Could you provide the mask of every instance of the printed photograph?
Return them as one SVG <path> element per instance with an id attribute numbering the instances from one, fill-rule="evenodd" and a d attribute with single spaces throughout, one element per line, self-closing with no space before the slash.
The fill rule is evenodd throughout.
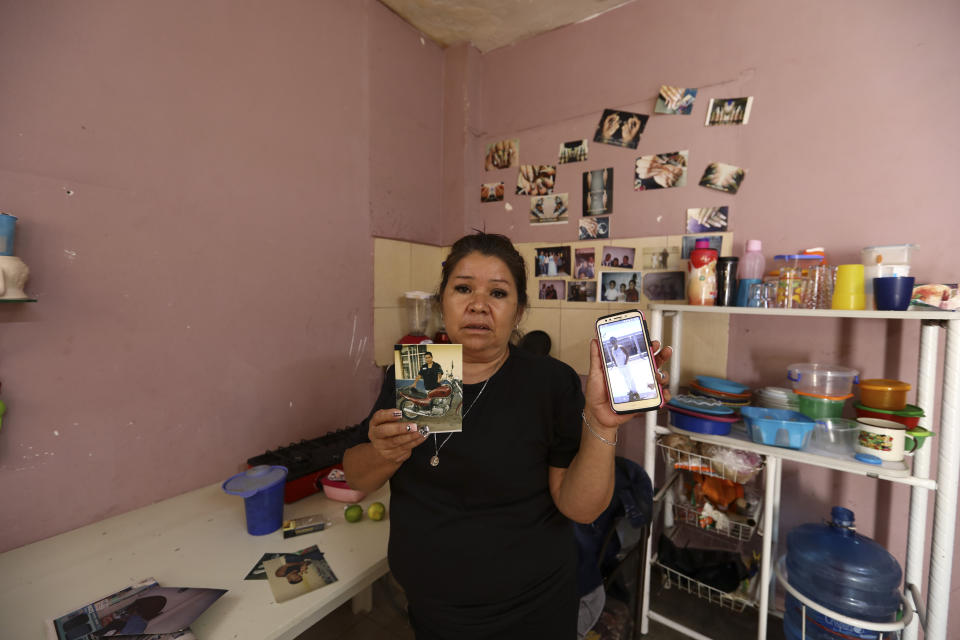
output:
<path id="1" fill-rule="evenodd" d="M 613 213 L 613 167 L 583 172 L 583 216 L 591 216 Z"/>
<path id="2" fill-rule="evenodd" d="M 685 299 L 685 273 L 681 271 L 670 271 L 668 272 L 646 273 L 643 278 L 643 293 L 650 301 L 672 301 Z"/>
<path id="3" fill-rule="evenodd" d="M 591 279 L 595 278 L 595 250 L 592 248 L 577 248 L 574 253 L 575 259 L 575 270 L 573 275 L 577 279 Z"/>
<path id="4" fill-rule="evenodd" d="M 697 208 L 687 209 L 686 232 L 692 233 L 724 232 L 728 230 L 729 219 L 727 206 L 719 207 Z"/>
<path id="5" fill-rule="evenodd" d="M 601 262 L 601 266 L 606 267 L 631 268 L 635 265 L 635 248 L 628 247 L 604 246 L 601 252 L 603 258 Z"/>
<path id="6" fill-rule="evenodd" d="M 732 165 L 714 162 L 708 165 L 699 183 L 702 186 L 734 194 L 736 194 L 740 187 L 745 176 L 746 170 Z"/>
<path id="7" fill-rule="evenodd" d="M 600 287 L 602 291 L 602 301 L 609 302 L 639 302 L 640 290 L 639 284 L 641 277 L 641 272 L 611 272 L 603 271 L 600 278 Z"/>
<path id="8" fill-rule="evenodd" d="M 597 217 L 591 217 L 581 218 L 579 222 L 578 240 L 605 239 L 609 238 L 610 230 L 609 216 L 599 216 Z"/>
<path id="9" fill-rule="evenodd" d="M 655 108 L 655 113 L 670 114 L 689 115 L 692 111 L 693 106 L 698 90 L 695 88 L 683 88 L 665 85 L 662 85 L 659 92 Z"/>
<path id="10" fill-rule="evenodd" d="M 276 602 L 280 603 L 337 581 L 337 577 L 330 568 L 322 553 L 318 551 L 303 553 L 286 553 L 274 558 L 264 561 L 263 566 L 267 575 L 267 579 Z"/>
<path id="11" fill-rule="evenodd" d="M 650 270 L 679 269 L 683 267 L 681 260 L 681 249 L 678 245 L 673 247 L 650 247 L 642 249 L 642 268 Z"/>
<path id="12" fill-rule="evenodd" d="M 701 235 L 697 236 L 688 236 L 686 235 L 682 237 L 681 255 L 681 259 L 685 260 L 689 259 L 690 254 L 694 250 L 696 241 L 700 239 L 709 239 L 709 247 L 720 252 L 723 238 L 722 236 L 705 236 Z"/>
<path id="13" fill-rule="evenodd" d="M 531 198 L 530 205 L 530 224 L 555 224 L 560 223 L 564 224 L 568 222 L 568 193 L 563 193 L 545 196 L 535 196 Z"/>
<path id="14" fill-rule="evenodd" d="M 598 124 L 593 141 L 633 149 L 637 148 L 641 134 L 644 129 L 649 116 L 645 115 L 611 109 L 605 109 Z"/>
<path id="15" fill-rule="evenodd" d="M 587 139 L 565 142 L 560 144 L 558 156 L 558 164 L 562 164 L 585 161 L 588 159 L 588 143 Z"/>
<path id="16" fill-rule="evenodd" d="M 282 553 L 265 553 L 253 568 L 249 571 L 243 580 L 267 580 L 266 570 L 262 562 L 285 555 Z M 316 544 L 311 546 L 297 551 L 296 554 L 307 554 L 318 551 Z"/>
<path id="17" fill-rule="evenodd" d="M 432 344 L 395 345 L 394 360 L 396 383 L 396 406 L 403 414 L 404 419 L 414 421 L 421 427 L 428 426 L 431 433 L 462 431 L 461 407 L 463 395 L 462 366 L 462 344 Z"/>
<path id="18" fill-rule="evenodd" d="M 568 283 L 568 291 L 567 300 L 571 302 L 596 302 L 597 298 L 597 280 L 570 280 Z"/>
<path id="19" fill-rule="evenodd" d="M 484 165 L 486 171 L 512 168 L 519 165 L 519 139 L 511 139 L 488 144 L 486 147 Z"/>
<path id="20" fill-rule="evenodd" d="M 517 195 L 546 195 L 553 193 L 556 171 L 556 167 L 552 165 L 521 165 L 518 172 L 518 178 L 516 192 Z"/>
<path id="21" fill-rule="evenodd" d="M 542 300 L 561 300 L 565 299 L 565 280 L 539 280 L 539 291 L 538 298 Z"/>
<path id="22" fill-rule="evenodd" d="M 571 250 L 570 246 L 555 246 L 551 247 L 536 248 L 535 277 L 569 277 L 571 274 Z"/>
<path id="23" fill-rule="evenodd" d="M 705 126 L 732 125 L 747 125 L 752 105 L 753 97 L 740 97 L 742 98 L 711 99 L 708 108 Z"/>
<path id="24" fill-rule="evenodd" d="M 504 197 L 504 182 L 498 182 L 496 183 L 483 183 L 481 186 L 481 202 L 493 202 L 502 201 Z"/>
<path id="25" fill-rule="evenodd" d="M 635 175 L 634 190 L 639 191 L 686 186 L 688 150 L 638 157 L 635 166 Z"/>

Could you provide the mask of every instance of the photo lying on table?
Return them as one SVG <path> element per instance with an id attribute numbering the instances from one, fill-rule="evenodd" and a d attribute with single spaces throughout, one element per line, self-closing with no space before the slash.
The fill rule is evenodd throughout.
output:
<path id="1" fill-rule="evenodd" d="M 568 283 L 567 300 L 573 302 L 596 302 L 597 298 L 597 280 L 570 280 Z"/>
<path id="2" fill-rule="evenodd" d="M 667 269 L 674 269 L 681 268 L 681 249 L 678 245 L 673 247 L 648 247 L 642 249 L 642 268 L 654 270 Z"/>
<path id="3" fill-rule="evenodd" d="M 244 580 L 267 580 L 267 575 L 263 563 L 268 560 L 282 556 L 284 553 L 265 553 L 253 568 L 249 571 Z M 298 551 L 296 553 L 301 555 L 320 551 L 315 544 Z"/>
<path id="4" fill-rule="evenodd" d="M 634 187 L 635 191 L 641 191 L 686 186 L 688 150 L 679 151 L 646 156 L 642 156 L 636 160 Z"/>
<path id="5" fill-rule="evenodd" d="M 631 268 L 635 265 L 635 255 L 636 249 L 631 247 L 603 246 L 601 253 L 603 256 L 601 266 L 606 267 Z"/>
<path id="6" fill-rule="evenodd" d="M 740 98 L 729 98 L 711 99 L 708 108 L 705 126 L 732 125 L 747 125 L 752 105 L 753 97 L 742 97 Z"/>
<path id="7" fill-rule="evenodd" d="M 560 144 L 558 156 L 558 164 L 586 161 L 588 158 L 588 143 L 587 139 L 565 142 Z"/>
<path id="8" fill-rule="evenodd" d="M 481 202 L 493 202 L 502 201 L 504 197 L 504 182 L 498 182 L 496 183 L 483 183 L 481 186 Z"/>
<path id="9" fill-rule="evenodd" d="M 650 116 L 646 115 L 611 109 L 605 109 L 598 124 L 593 141 L 627 148 L 636 149 L 641 135 Z"/>
<path id="10" fill-rule="evenodd" d="M 305 554 L 297 553 L 287 553 L 265 561 L 264 567 L 271 590 L 277 604 L 337 581 L 337 577 L 333 572 L 320 551 L 314 551 Z"/>
<path id="11" fill-rule="evenodd" d="M 602 338 L 601 347 L 613 402 L 628 402 L 657 397 L 657 388 L 648 359 L 650 357 L 645 347 L 642 322 L 638 316 L 627 322 L 610 324 L 601 334 Z"/>
<path id="12" fill-rule="evenodd" d="M 722 206 L 720 207 L 694 208 L 687 209 L 686 224 L 685 232 L 690 233 L 722 232 L 727 231 L 729 223 L 728 206 Z"/>
<path id="13" fill-rule="evenodd" d="M 613 168 L 607 168 L 583 172 L 583 216 L 589 216 L 613 213 Z"/>
<path id="14" fill-rule="evenodd" d="M 641 277 L 641 272 L 606 272 L 601 272 L 600 283 L 601 297 L 603 302 L 639 302 L 640 291 L 639 284 Z"/>
<path id="15" fill-rule="evenodd" d="M 609 238 L 610 228 L 609 217 L 604 216 L 594 217 L 581 218 L 578 225 L 578 240 L 604 239 Z"/>
<path id="16" fill-rule="evenodd" d="M 552 165 L 521 165 L 518 171 L 518 175 L 516 191 L 516 195 L 529 195 L 534 196 L 541 195 L 545 195 L 553 193 L 556 171 L 556 167 Z"/>
<path id="17" fill-rule="evenodd" d="M 548 247 L 536 248 L 535 277 L 569 277 L 571 274 L 571 250 L 570 246 L 554 246 Z"/>
<path id="18" fill-rule="evenodd" d="M 539 291 L 538 298 L 541 300 L 561 300 L 565 299 L 566 288 L 565 287 L 565 280 L 539 280 Z"/>
<path id="19" fill-rule="evenodd" d="M 573 276 L 577 279 L 591 279 L 595 278 L 595 249 L 591 248 L 576 248 L 574 257 L 575 267 Z"/>
<path id="20" fill-rule="evenodd" d="M 721 236 L 686 236 L 682 236 L 681 257 L 684 260 L 689 259 L 691 252 L 694 250 L 696 241 L 702 239 L 707 239 L 709 242 L 709 248 L 715 249 L 719 253 L 721 249 L 723 237 Z"/>
<path id="21" fill-rule="evenodd" d="M 519 139 L 510 139 L 491 143 L 486 146 L 484 165 L 486 171 L 512 168 L 519 165 Z"/>
<path id="22" fill-rule="evenodd" d="M 529 220 L 531 224 L 566 224 L 568 221 L 568 193 L 564 193 L 545 196 L 531 196 Z"/>
<path id="23" fill-rule="evenodd" d="M 662 85 L 659 92 L 655 108 L 655 113 L 688 115 L 692 112 L 692 108 L 698 91 L 696 88 L 683 88 L 666 85 Z"/>
<path id="24" fill-rule="evenodd" d="M 714 162 L 707 166 L 699 183 L 702 186 L 727 192 L 732 194 L 736 194 L 742 183 L 745 176 L 746 170 L 732 165 Z"/>
<path id="25" fill-rule="evenodd" d="M 420 428 L 429 427 L 429 433 L 446 432 L 458 432 L 462 430 L 461 408 L 463 395 L 462 366 L 462 344 L 412 344 L 395 345 L 394 352 L 396 407 L 402 411 L 403 419 L 415 421 Z"/>
<path id="26" fill-rule="evenodd" d="M 643 278 L 643 293 L 650 301 L 676 301 L 685 299 L 685 273 L 681 271 L 669 271 L 665 272 L 646 273 Z"/>

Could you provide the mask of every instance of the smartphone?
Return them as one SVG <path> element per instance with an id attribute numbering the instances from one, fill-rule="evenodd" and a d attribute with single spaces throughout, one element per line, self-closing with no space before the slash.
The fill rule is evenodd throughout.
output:
<path id="1" fill-rule="evenodd" d="M 604 365 L 603 369 L 608 393 L 612 409 L 619 414 L 623 414 L 654 410 L 662 404 L 661 390 L 656 375 L 656 367 L 643 314 L 638 310 L 630 310 L 601 317 L 596 322 L 597 334 Z"/>

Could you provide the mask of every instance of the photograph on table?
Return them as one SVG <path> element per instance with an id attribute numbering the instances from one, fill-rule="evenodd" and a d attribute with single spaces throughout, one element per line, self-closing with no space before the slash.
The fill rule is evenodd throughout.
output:
<path id="1" fill-rule="evenodd" d="M 681 271 L 670 271 L 664 272 L 646 273 L 643 278 L 642 292 L 650 301 L 672 301 L 685 299 L 685 273 Z"/>
<path id="2" fill-rule="evenodd" d="M 504 197 L 504 182 L 498 182 L 496 183 L 483 183 L 481 186 L 481 203 L 502 201 Z"/>
<path id="3" fill-rule="evenodd" d="M 688 115 L 692 112 L 692 108 L 698 91 L 696 88 L 683 88 L 666 85 L 662 85 L 659 92 L 655 108 L 655 113 L 666 114 L 671 114 Z"/>
<path id="4" fill-rule="evenodd" d="M 580 218 L 578 226 L 578 240 L 604 239 L 609 238 L 610 228 L 609 216 L 599 216 L 593 217 Z"/>
<path id="5" fill-rule="evenodd" d="M 746 170 L 732 165 L 714 162 L 707 166 L 699 183 L 702 186 L 722 191 L 733 194 L 737 193 L 745 177 Z"/>
<path id="6" fill-rule="evenodd" d="M 509 139 L 487 144 L 485 154 L 484 166 L 486 171 L 512 168 L 519 165 L 519 139 Z"/>
<path id="7" fill-rule="evenodd" d="M 595 278 L 595 248 L 576 248 L 574 254 L 575 269 L 573 276 L 578 279 L 591 279 Z"/>
<path id="8" fill-rule="evenodd" d="M 537 196 L 531 197 L 529 220 L 531 224 L 564 224 L 568 222 L 568 193 L 563 193 L 544 196 Z"/>
<path id="9" fill-rule="evenodd" d="M 535 277 L 567 277 L 571 276 L 571 246 L 553 246 L 536 248 Z"/>
<path id="10" fill-rule="evenodd" d="M 686 181 L 688 158 L 688 151 L 684 150 L 640 157 L 636 160 L 635 169 L 634 190 L 639 191 L 686 186 Z"/>
<path id="11" fill-rule="evenodd" d="M 694 208 L 687 209 L 685 232 L 689 233 L 726 232 L 729 224 L 729 209 L 726 205 L 720 207 Z"/>
<path id="12" fill-rule="evenodd" d="M 613 213 L 613 167 L 583 172 L 583 199 L 583 216 L 592 216 Z"/>
<path id="13" fill-rule="evenodd" d="M 552 194 L 554 185 L 556 172 L 556 167 L 552 165 L 521 165 L 518 171 L 518 175 L 516 191 L 516 195 L 543 195 Z"/>
<path id="14" fill-rule="evenodd" d="M 558 155 L 558 164 L 562 164 L 585 161 L 588 159 L 588 139 L 584 139 L 560 143 Z"/>
<path id="15" fill-rule="evenodd" d="M 602 290 L 602 300 L 606 302 L 639 302 L 640 290 L 639 285 L 641 277 L 641 272 L 634 271 L 630 272 L 611 272 L 603 271 L 600 276 L 600 290 Z"/>
<path id="16" fill-rule="evenodd" d="M 681 259 L 685 260 L 689 259 L 691 253 L 695 248 L 696 241 L 702 239 L 707 239 L 709 242 L 709 248 L 715 249 L 719 253 L 721 249 L 723 237 L 714 235 L 708 236 L 699 235 L 694 236 L 682 235 L 681 255 Z"/>
<path id="17" fill-rule="evenodd" d="M 654 270 L 673 269 L 678 269 L 684 267 L 681 263 L 681 248 L 678 246 L 665 246 L 663 247 L 646 247 L 642 249 L 642 268 Z"/>
<path id="18" fill-rule="evenodd" d="M 601 266 L 606 267 L 631 268 L 635 265 L 635 259 L 636 249 L 631 247 L 604 246 L 601 252 L 602 258 Z"/>
<path id="19" fill-rule="evenodd" d="M 593 141 L 633 149 L 637 148 L 641 134 L 644 129 L 649 116 L 646 115 L 611 109 L 605 109 L 600 119 Z"/>
<path id="20" fill-rule="evenodd" d="M 539 287 L 538 298 L 541 300 L 563 300 L 566 296 L 566 280 L 550 280 L 542 279 L 537 282 L 539 282 Z"/>
<path id="21" fill-rule="evenodd" d="M 597 298 L 597 280 L 568 280 L 567 301 L 574 302 L 596 302 Z"/>
<path id="22" fill-rule="evenodd" d="M 715 98 L 710 100 L 706 117 L 705 126 L 732 125 L 746 125 L 749 119 L 753 97 L 742 97 L 740 98 Z"/>
<path id="23" fill-rule="evenodd" d="M 253 568 L 249 571 L 243 580 L 267 580 L 266 571 L 262 562 L 285 555 L 282 553 L 265 553 Z M 307 554 L 318 551 L 317 545 L 312 545 L 296 552 L 296 554 Z"/>
<path id="24" fill-rule="evenodd" d="M 444 432 L 458 432 L 462 430 L 461 406 L 463 389 L 462 372 L 462 345 L 458 344 L 399 344 L 394 346 L 395 390 L 395 406 L 403 413 L 403 419 L 415 421 L 420 428 L 429 427 L 429 433 Z"/>
<path id="25" fill-rule="evenodd" d="M 330 568 L 322 553 L 318 551 L 314 551 L 305 554 L 295 553 L 286 553 L 274 558 L 264 561 L 263 565 L 267 575 L 267 579 L 276 602 L 279 603 L 309 592 L 337 581 L 337 577 Z"/>

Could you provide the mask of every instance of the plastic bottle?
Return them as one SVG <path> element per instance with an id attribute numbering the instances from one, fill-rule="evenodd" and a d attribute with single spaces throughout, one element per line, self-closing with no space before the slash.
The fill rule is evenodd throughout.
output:
<path id="1" fill-rule="evenodd" d="M 748 302 L 750 287 L 753 284 L 762 282 L 765 269 L 765 259 L 762 252 L 762 244 L 760 240 L 753 239 L 747 241 L 745 252 L 739 265 L 739 283 L 736 306 L 748 306 Z"/>
<path id="2" fill-rule="evenodd" d="M 787 535 L 787 563 L 789 584 L 807 597 L 839 614 L 869 622 L 893 622 L 900 603 L 898 589 L 902 575 L 901 567 L 889 552 L 870 538 L 854 533 L 854 512 L 836 505 L 831 511 L 832 523 L 808 523 L 795 528 Z M 876 640 L 890 635 L 841 623 L 810 608 L 806 608 L 806 636 L 802 635 L 801 603 L 788 593 L 785 604 L 784 633 L 788 640 L 849 640 L 853 639 Z"/>
<path id="3" fill-rule="evenodd" d="M 692 305 L 713 306 L 717 295 L 717 279 L 716 268 L 718 256 L 717 250 L 709 247 L 709 240 L 704 238 L 696 240 L 694 249 L 689 256 L 687 275 L 687 293 L 688 303 Z"/>

